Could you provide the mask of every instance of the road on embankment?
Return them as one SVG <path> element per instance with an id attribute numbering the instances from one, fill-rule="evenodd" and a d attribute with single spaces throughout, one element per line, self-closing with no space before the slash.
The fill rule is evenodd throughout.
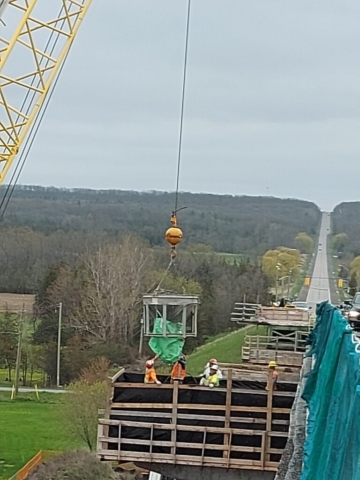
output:
<path id="1" fill-rule="evenodd" d="M 327 249 L 327 238 L 330 232 L 330 214 L 326 212 L 323 212 L 318 242 L 315 262 L 307 298 L 308 303 L 314 311 L 317 303 L 327 300 L 331 301 L 330 285 L 329 280 L 328 256 Z"/>

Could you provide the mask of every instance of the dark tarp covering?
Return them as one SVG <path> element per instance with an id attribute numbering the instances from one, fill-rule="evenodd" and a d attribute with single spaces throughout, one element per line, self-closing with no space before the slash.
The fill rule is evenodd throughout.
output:
<path id="1" fill-rule="evenodd" d="M 178 425 L 213 427 L 224 428 L 224 420 L 215 420 L 217 416 L 224 416 L 224 410 L 207 410 L 206 405 L 213 405 L 226 406 L 226 391 L 214 389 L 195 389 L 183 390 L 179 388 L 178 405 L 187 404 L 190 408 L 178 408 L 178 413 L 199 416 L 211 416 L 214 420 L 192 419 L 177 419 Z M 164 417 L 161 413 L 170 413 L 169 409 L 158 408 L 145 410 L 152 416 L 142 416 L 144 409 L 130 409 L 134 412 L 139 410 L 139 416 L 129 417 L 113 405 L 111 419 L 122 421 L 132 421 L 142 423 L 149 423 L 149 428 L 128 427 L 122 426 L 121 435 L 122 440 L 121 449 L 126 451 L 149 452 L 149 445 L 135 445 L 130 439 L 150 440 L 151 431 L 150 424 L 170 424 L 172 419 Z M 172 404 L 172 389 L 148 388 L 144 383 L 144 388 L 118 387 L 114 389 L 113 403 L 133 403 Z M 233 380 L 233 388 L 250 390 L 254 393 L 243 393 L 232 391 L 231 402 L 233 406 L 266 407 L 267 403 L 267 396 L 264 391 L 266 383 L 251 381 L 245 381 Z M 239 417 L 239 421 L 232 421 L 229 426 L 235 429 L 264 431 L 266 427 L 266 423 L 253 423 L 251 419 L 266 419 L 266 412 L 232 412 L 231 417 Z M 199 443 L 199 449 L 179 447 L 175 450 L 178 455 L 202 455 L 203 433 L 177 430 L 177 442 L 186 443 Z M 233 434 L 231 442 L 233 446 L 261 447 L 261 435 L 239 435 Z M 221 433 L 208 433 L 206 435 L 206 444 L 219 445 L 219 450 L 206 451 L 205 455 L 222 458 L 224 437 Z M 278 408 L 291 408 L 295 397 L 277 395 L 275 391 L 273 398 L 273 407 Z M 118 378 L 117 382 L 141 384 L 144 378 L 143 374 L 126 372 Z M 153 428 L 153 441 L 171 442 L 171 431 Z M 231 458 L 244 458 L 256 460 L 260 460 L 260 453 L 245 452 L 231 452 Z M 271 437 L 271 448 L 284 448 L 287 438 L 280 437 Z M 153 453 L 171 453 L 170 447 L 153 446 Z M 119 437 L 119 426 L 109 426 L 109 437 Z M 289 420 L 289 414 L 274 414 L 274 420 Z M 287 431 L 287 425 L 274 425 L 271 430 Z M 296 385 L 286 384 L 281 386 L 288 391 L 295 391 Z M 184 383 L 196 387 L 193 378 L 187 377 Z M 192 405 L 203 405 L 204 409 L 190 409 Z M 169 383 L 169 377 L 159 376 L 162 382 Z M 109 449 L 117 449 L 119 445 L 109 443 Z M 226 380 L 222 380 L 220 385 L 226 388 Z M 251 420 L 246 423 L 246 418 Z M 129 442 L 125 443 L 127 438 Z"/>

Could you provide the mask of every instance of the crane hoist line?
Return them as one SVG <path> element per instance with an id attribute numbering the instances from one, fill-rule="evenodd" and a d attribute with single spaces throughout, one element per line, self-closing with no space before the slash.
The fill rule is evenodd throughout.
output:
<path id="1" fill-rule="evenodd" d="M 0 0 L 0 20 L 2 16 L 2 15 L 4 12 L 9 2 L 9 0 Z"/>
<path id="2" fill-rule="evenodd" d="M 35 128 L 58 76 L 65 61 L 84 17 L 93 0 L 33 0 L 0 0 L 0 19 L 5 22 L 5 26 L 1 25 L 0 38 L 0 185 L 5 177 L 18 154 L 25 145 Z"/>

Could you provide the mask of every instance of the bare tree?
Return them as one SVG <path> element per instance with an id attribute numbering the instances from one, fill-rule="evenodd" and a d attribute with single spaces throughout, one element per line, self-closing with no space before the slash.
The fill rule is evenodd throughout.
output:
<path id="1" fill-rule="evenodd" d="M 52 299 L 54 303 L 63 299 L 65 308 L 68 312 L 71 324 L 88 333 L 95 341 L 128 343 L 133 337 L 139 322 L 142 297 L 149 287 L 154 255 L 143 241 L 132 235 L 127 235 L 119 243 L 107 245 L 101 248 L 95 253 L 87 255 L 81 268 L 74 270 L 67 267 L 63 268 L 58 278 L 52 288 Z"/>

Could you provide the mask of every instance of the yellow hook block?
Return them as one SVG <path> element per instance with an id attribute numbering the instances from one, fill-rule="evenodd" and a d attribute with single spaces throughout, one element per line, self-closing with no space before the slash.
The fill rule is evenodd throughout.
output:
<path id="1" fill-rule="evenodd" d="M 174 247 L 179 244 L 182 240 L 183 236 L 182 230 L 177 226 L 177 219 L 175 214 L 173 214 L 171 218 L 171 222 L 172 226 L 166 232 L 165 237 L 167 242 L 173 247 Z"/>

